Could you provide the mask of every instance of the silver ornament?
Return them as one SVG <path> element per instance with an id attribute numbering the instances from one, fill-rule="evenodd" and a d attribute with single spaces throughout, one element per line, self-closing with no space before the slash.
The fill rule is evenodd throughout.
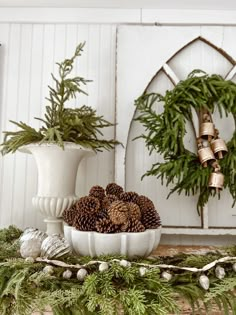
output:
<path id="1" fill-rule="evenodd" d="M 88 274 L 87 270 L 83 268 L 79 270 L 78 270 L 77 274 L 77 278 L 79 281 L 83 281 Z"/>
<path id="2" fill-rule="evenodd" d="M 47 235 L 46 233 L 39 230 L 35 228 L 27 228 L 23 233 L 20 238 L 20 243 L 22 243 L 27 240 L 32 239 L 39 239 L 41 242 L 42 244 L 43 240 L 47 237 Z"/>
<path id="3" fill-rule="evenodd" d="M 102 272 L 107 271 L 109 268 L 109 266 L 107 262 L 102 262 L 99 266 L 99 271 Z"/>
<path id="4" fill-rule="evenodd" d="M 72 276 L 72 272 L 68 269 L 69 270 L 64 271 L 62 276 L 63 276 L 64 279 L 70 279 Z"/>
<path id="5" fill-rule="evenodd" d="M 170 281 L 172 278 L 172 274 L 168 273 L 170 272 L 164 271 L 163 271 L 161 275 L 161 277 L 167 281 Z"/>
<path id="6" fill-rule="evenodd" d="M 26 259 L 25 257 L 25 262 L 30 263 L 34 263 L 35 261 L 36 260 L 32 257 L 27 257 Z"/>
<path id="7" fill-rule="evenodd" d="M 41 248 L 41 240 L 37 239 L 28 239 L 21 244 L 20 249 L 20 253 L 23 258 L 32 257 L 32 258 L 36 258 L 40 256 Z"/>
<path id="8" fill-rule="evenodd" d="M 54 234 L 49 236 L 43 241 L 43 242 L 41 246 L 41 256 L 44 257 L 51 259 L 60 257 L 70 253 L 71 252 L 71 248 L 69 243 L 65 240 L 65 238 L 60 235 Z"/>
<path id="9" fill-rule="evenodd" d="M 131 263 L 129 261 L 122 259 L 120 262 L 120 266 L 124 267 L 128 268 L 126 267 L 131 267 Z"/>
<path id="10" fill-rule="evenodd" d="M 147 273 L 148 269 L 145 267 L 140 267 L 139 270 L 140 277 L 141 275 L 142 277 Z"/>
<path id="11" fill-rule="evenodd" d="M 236 272 L 236 263 L 234 263 L 233 266 L 233 271 Z"/>
<path id="12" fill-rule="evenodd" d="M 208 290 L 210 285 L 210 283 L 209 278 L 205 275 L 201 275 L 199 278 L 199 282 L 202 288 L 206 290 Z"/>
<path id="13" fill-rule="evenodd" d="M 226 273 L 225 274 L 225 269 L 223 267 L 219 266 L 218 265 L 215 269 L 215 274 L 218 279 L 223 279 L 224 278 Z"/>
<path id="14" fill-rule="evenodd" d="M 43 272 L 48 274 L 51 275 L 54 273 L 54 268 L 50 265 L 48 265 L 43 268 Z"/>

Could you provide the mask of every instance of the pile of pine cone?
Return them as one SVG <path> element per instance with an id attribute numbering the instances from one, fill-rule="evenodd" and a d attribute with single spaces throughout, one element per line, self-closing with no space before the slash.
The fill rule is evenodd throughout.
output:
<path id="1" fill-rule="evenodd" d="M 160 217 L 156 210 L 152 201 L 148 198 L 146 196 L 140 195 L 134 192 L 124 192 L 123 188 L 115 183 L 109 183 L 105 189 L 102 187 L 97 185 L 92 187 L 89 192 L 89 196 L 82 197 L 70 208 L 64 211 L 63 216 L 64 221 L 69 225 L 72 226 L 81 231 L 96 231 L 102 233 L 135 232 L 142 232 L 148 229 L 157 229 L 161 224 Z"/>

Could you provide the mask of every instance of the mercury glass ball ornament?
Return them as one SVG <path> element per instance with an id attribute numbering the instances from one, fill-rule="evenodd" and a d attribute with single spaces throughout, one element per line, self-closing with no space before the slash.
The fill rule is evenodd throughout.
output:
<path id="1" fill-rule="evenodd" d="M 208 290 L 210 285 L 210 283 L 209 278 L 205 275 L 201 275 L 199 278 L 199 282 L 201 287 L 206 290 Z"/>
<path id="2" fill-rule="evenodd" d="M 20 243 L 22 243 L 27 240 L 32 239 L 37 239 L 41 241 L 42 244 L 43 240 L 47 237 L 47 235 L 46 233 L 35 228 L 27 228 L 27 230 L 26 228 L 20 238 Z"/>
<path id="3" fill-rule="evenodd" d="M 20 247 L 20 253 L 23 258 L 27 258 L 29 257 L 36 258 L 40 256 L 41 250 L 41 240 L 37 239 L 28 239 L 23 242 Z"/>
<path id="4" fill-rule="evenodd" d="M 55 234 L 48 236 L 43 242 L 41 248 L 41 256 L 44 257 L 51 259 L 53 258 L 57 258 L 68 254 L 71 253 L 71 249 L 70 245 L 65 239 L 65 238 L 60 235 L 56 234 Z"/>

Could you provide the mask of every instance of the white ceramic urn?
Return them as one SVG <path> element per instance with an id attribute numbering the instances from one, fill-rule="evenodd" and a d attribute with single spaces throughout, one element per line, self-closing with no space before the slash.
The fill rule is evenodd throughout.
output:
<path id="1" fill-rule="evenodd" d="M 27 145 L 22 148 L 21 152 L 31 153 L 34 157 L 36 161 L 38 172 L 38 188 L 37 195 L 32 200 L 34 208 L 38 209 L 42 213 L 45 218 L 45 221 L 47 225 L 47 234 L 63 234 L 62 219 L 61 219 L 63 211 L 73 205 L 78 198 L 75 194 L 75 189 L 78 166 L 83 157 L 94 152 L 90 149 L 84 148 L 81 146 L 73 143 L 65 142 L 64 145 L 64 149 L 57 145 L 52 143 L 32 144 Z"/>

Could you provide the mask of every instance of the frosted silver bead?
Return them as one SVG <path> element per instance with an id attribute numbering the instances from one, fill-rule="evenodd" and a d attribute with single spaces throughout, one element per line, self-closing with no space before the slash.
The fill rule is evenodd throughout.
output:
<path id="1" fill-rule="evenodd" d="M 43 272 L 48 274 L 51 275 L 54 273 L 54 268 L 52 266 L 48 265 L 49 266 L 45 266 L 43 269 Z"/>
<path id="2" fill-rule="evenodd" d="M 168 281 L 170 281 L 172 278 L 172 274 L 168 273 L 170 272 L 163 271 L 161 275 L 162 278 Z"/>
<path id="3" fill-rule="evenodd" d="M 145 267 L 141 267 L 140 266 L 139 271 L 140 276 L 144 276 L 147 272 L 149 270 Z"/>
<path id="4" fill-rule="evenodd" d="M 25 257 L 25 262 L 32 263 L 36 262 L 34 261 L 36 260 L 32 257 L 27 257 L 26 259 Z"/>
<path id="5" fill-rule="evenodd" d="M 69 269 L 65 271 L 64 270 L 62 277 L 65 279 L 70 279 L 72 277 L 72 273 Z"/>
<path id="6" fill-rule="evenodd" d="M 20 247 L 20 253 L 23 258 L 27 258 L 29 257 L 36 258 L 40 256 L 41 248 L 41 241 L 38 239 L 28 239 L 23 242 Z"/>
<path id="7" fill-rule="evenodd" d="M 236 263 L 234 263 L 233 266 L 233 271 L 236 272 Z"/>
<path id="8" fill-rule="evenodd" d="M 88 274 L 87 270 L 82 268 L 83 269 L 78 270 L 77 274 L 77 278 L 79 281 L 83 281 Z"/>
<path id="9" fill-rule="evenodd" d="M 206 290 L 208 290 L 210 285 L 210 283 L 209 278 L 205 275 L 201 275 L 199 278 L 199 282 L 201 287 Z"/>
<path id="10" fill-rule="evenodd" d="M 102 262 L 99 266 L 99 271 L 102 272 L 107 271 L 109 268 L 109 266 L 107 262 Z"/>
<path id="11" fill-rule="evenodd" d="M 123 259 L 120 261 L 120 266 L 125 267 L 130 267 L 131 265 L 132 264 L 128 261 Z"/>
<path id="12" fill-rule="evenodd" d="M 218 279 L 223 279 L 224 278 L 226 273 L 225 274 L 225 269 L 223 267 L 219 266 L 218 265 L 215 269 L 215 274 Z"/>

